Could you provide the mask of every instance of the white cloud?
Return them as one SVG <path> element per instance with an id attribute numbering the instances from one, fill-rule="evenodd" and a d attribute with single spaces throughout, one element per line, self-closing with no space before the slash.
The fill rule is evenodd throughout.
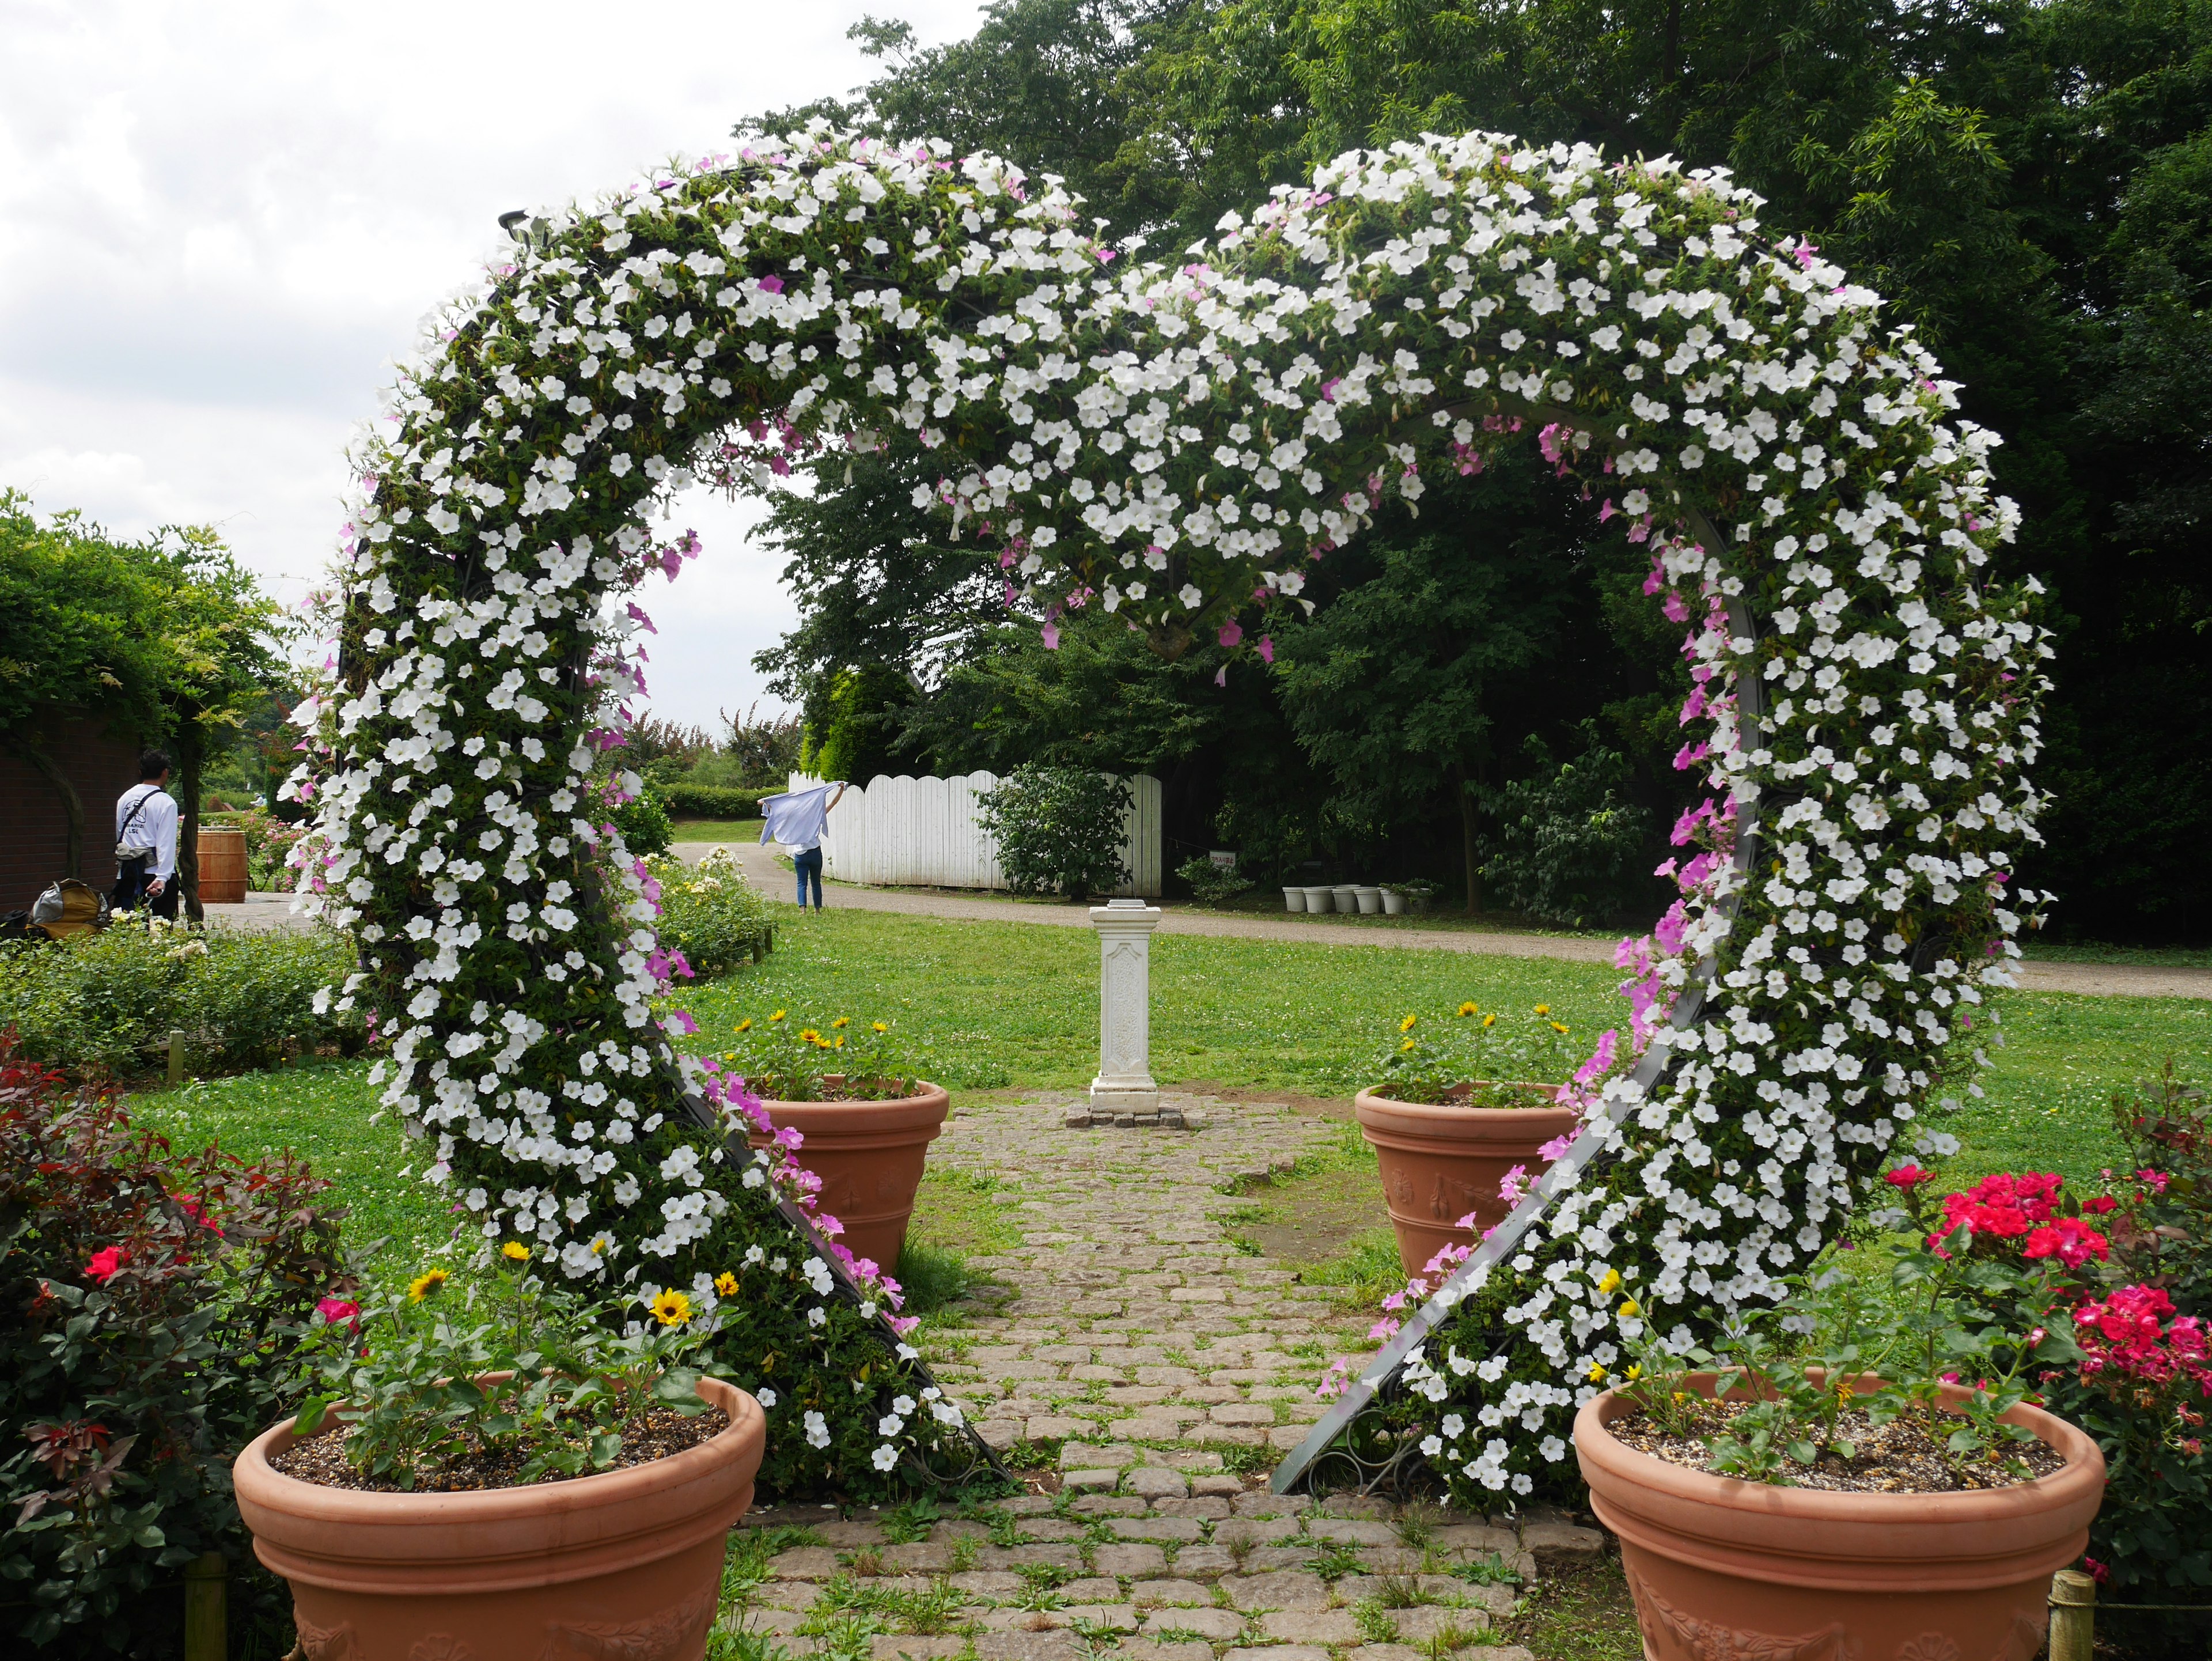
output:
<path id="1" fill-rule="evenodd" d="M 603 4 L 392 0 L 373 8 L 204 0 L 195 5 L 9 0 L 8 94 L 0 103 L 0 482 L 32 490 L 43 509 L 75 506 L 125 536 L 173 521 L 212 522 L 288 601 L 305 594 L 332 545 L 348 431 L 374 413 L 387 362 L 410 349 L 418 319 L 500 247 L 496 215 L 615 186 L 667 156 L 714 152 L 740 115 L 852 88 L 877 70 L 843 36 L 866 0 L 795 6 L 758 0 Z M 703 500 L 679 506 L 707 546 L 678 588 L 645 599 L 660 629 L 649 677 L 657 710 L 702 723 L 760 695 L 750 654 L 776 638 L 795 615 L 773 557 L 745 542 L 758 508 Z M 967 34 L 979 21 L 976 0 L 921 0 L 896 8 L 930 41 Z"/>

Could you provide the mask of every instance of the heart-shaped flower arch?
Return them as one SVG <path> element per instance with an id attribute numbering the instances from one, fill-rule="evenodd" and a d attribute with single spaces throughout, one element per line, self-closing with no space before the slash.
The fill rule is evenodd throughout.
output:
<path id="1" fill-rule="evenodd" d="M 1438 1411 L 1431 1456 L 1456 1485 L 1528 1489 L 1641 1307 L 1679 1313 L 1683 1337 L 1815 1255 L 1900 1138 L 1941 1149 L 1918 1121 L 1992 1014 L 2021 910 L 2005 892 L 2039 802 L 2027 779 L 2043 645 L 2024 586 L 1998 586 L 1986 568 L 2014 522 L 1930 356 L 1809 246 L 1777 242 L 1727 177 L 1479 134 L 1340 157 L 1177 268 L 1110 261 L 1068 197 L 999 161 L 809 132 L 527 224 L 516 259 L 445 309 L 357 459 L 363 484 L 343 563 L 335 684 L 306 717 L 316 757 L 293 787 L 320 809 L 315 907 L 362 940 L 362 970 L 341 995 L 373 1007 L 392 1054 L 371 1076 L 423 1135 L 489 1247 L 519 1237 L 573 1277 L 723 1303 L 720 1371 L 775 1400 L 770 1478 L 784 1487 L 927 1461 L 959 1416 L 882 1343 L 866 1268 L 858 1310 L 774 1200 L 802 1186 L 788 1166 L 723 1149 L 752 1106 L 741 1086 L 678 1054 L 652 1012 L 673 964 L 655 944 L 653 900 L 587 776 L 637 685 L 624 596 L 653 565 L 681 563 L 651 526 L 665 497 L 700 479 L 745 487 L 808 445 L 875 446 L 896 430 L 948 459 L 939 496 L 1047 620 L 1088 605 L 1126 615 L 1170 654 L 1200 635 L 1266 654 L 1267 618 L 1301 601 L 1304 568 L 1357 533 L 1382 497 L 1529 440 L 1654 554 L 1648 590 L 1691 629 L 1684 755 L 1712 792 L 1677 828 L 1679 900 L 1649 938 L 1625 947 L 1631 1040 L 1585 1071 L 1597 1148 L 1517 1221 L 1515 1256 L 1461 1277 L 1428 1324 L 1456 1318 L 1485 1348 L 1411 1352 L 1403 1374 Z"/>

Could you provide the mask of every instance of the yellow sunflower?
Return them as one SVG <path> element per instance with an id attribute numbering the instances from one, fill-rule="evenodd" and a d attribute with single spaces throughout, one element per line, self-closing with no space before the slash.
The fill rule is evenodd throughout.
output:
<path id="1" fill-rule="evenodd" d="M 432 1269 L 412 1280 L 409 1284 L 408 1295 L 410 1301 L 419 1303 L 434 1295 L 446 1285 L 449 1278 L 448 1272 L 442 1269 Z"/>
<path id="2" fill-rule="evenodd" d="M 850 1017 L 841 1017 L 831 1022 L 832 1030 L 842 1029 L 849 1025 Z"/>
<path id="3" fill-rule="evenodd" d="M 1416 1025 L 1418 1017 L 1414 1014 L 1408 1013 L 1399 1025 L 1399 1031 L 1402 1033 L 1409 1031 Z"/>
<path id="4" fill-rule="evenodd" d="M 665 1327 L 672 1328 L 685 1324 L 690 1319 L 691 1305 L 688 1295 L 680 1290 L 668 1289 L 655 1295 L 647 1305 L 650 1313 Z"/>
<path id="5" fill-rule="evenodd" d="M 1470 1017 L 1480 1013 L 1478 1006 L 1471 1001 L 1463 1002 L 1458 1008 L 1457 1014 L 1461 1017 Z"/>

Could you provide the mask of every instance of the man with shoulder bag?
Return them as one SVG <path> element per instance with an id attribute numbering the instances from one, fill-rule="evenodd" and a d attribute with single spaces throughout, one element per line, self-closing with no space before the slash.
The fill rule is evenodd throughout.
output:
<path id="1" fill-rule="evenodd" d="M 114 910 L 136 910 L 143 902 L 153 914 L 174 922 L 178 911 L 177 855 L 179 811 L 166 790 L 171 767 L 170 758 L 160 749 L 149 749 L 141 757 L 141 782 L 119 798 L 116 805 L 116 852 L 119 875 L 112 897 Z"/>

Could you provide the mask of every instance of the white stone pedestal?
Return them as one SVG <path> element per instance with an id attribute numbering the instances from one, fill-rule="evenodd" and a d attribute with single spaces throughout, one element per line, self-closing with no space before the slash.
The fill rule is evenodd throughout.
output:
<path id="1" fill-rule="evenodd" d="M 1161 1095 L 1149 1068 L 1149 940 L 1164 914 L 1139 899 L 1115 899 L 1089 912 L 1101 942 L 1101 1056 L 1099 1071 L 1091 1086 L 1089 1104 L 1069 1113 L 1071 1124 L 1156 1124 L 1162 1121 Z"/>

